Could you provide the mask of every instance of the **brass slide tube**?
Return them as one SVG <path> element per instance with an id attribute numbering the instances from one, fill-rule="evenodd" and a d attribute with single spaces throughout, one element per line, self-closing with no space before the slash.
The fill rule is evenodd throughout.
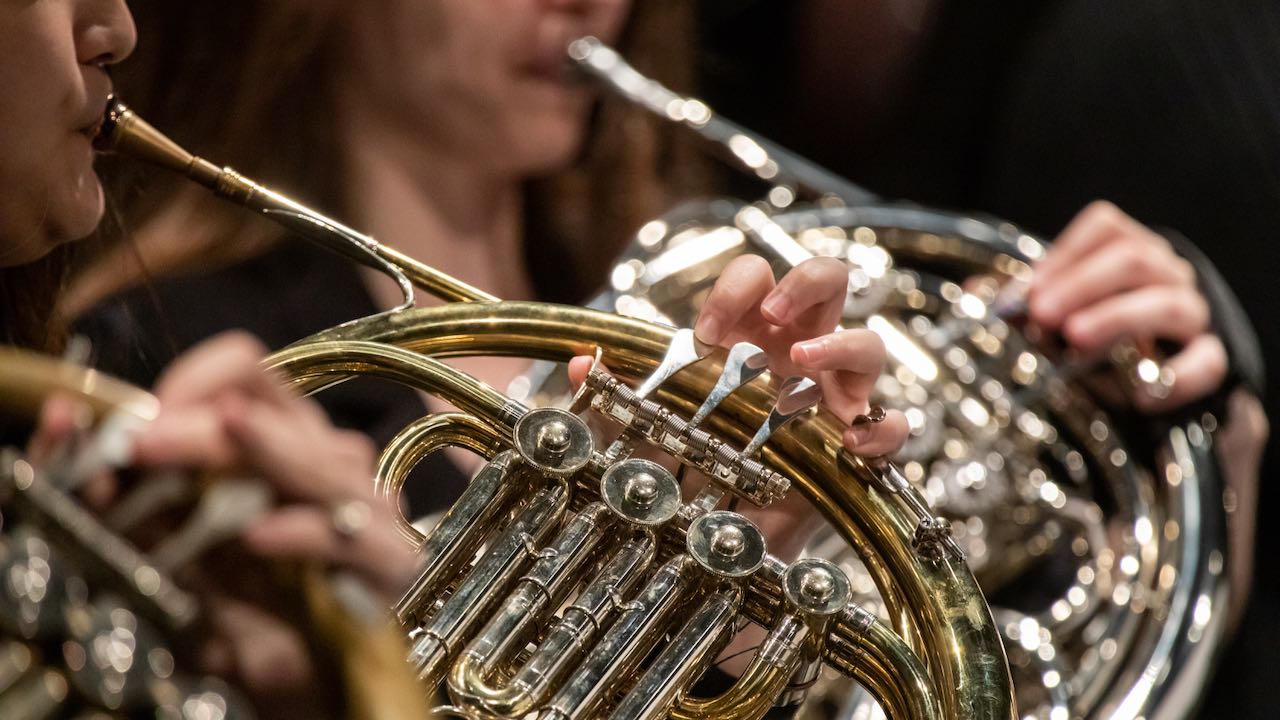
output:
<path id="1" fill-rule="evenodd" d="M 690 697 L 683 698 L 669 716 L 674 719 L 687 720 L 752 720 L 763 716 L 773 704 L 773 700 L 783 689 L 802 659 L 805 644 L 812 641 L 807 624 L 796 615 L 785 615 L 771 630 L 738 680 L 731 688 L 715 698 L 705 699 Z"/>
<path id="2" fill-rule="evenodd" d="M 596 637 L 620 608 L 618 599 L 627 595 L 643 575 L 653 558 L 654 542 L 650 535 L 641 535 L 623 545 L 599 574 L 569 607 L 565 609 L 542 643 L 506 686 L 498 692 L 490 707 L 498 708 L 500 704 L 510 708 L 510 715 L 518 716 L 531 710 L 549 694 L 555 683 L 565 676 L 591 647 Z"/>
<path id="3" fill-rule="evenodd" d="M 416 548 L 421 546 L 426 538 L 404 514 L 401 502 L 401 493 L 410 473 L 422 459 L 438 451 L 451 447 L 465 448 L 485 458 L 493 458 L 501 452 L 506 442 L 497 435 L 492 425 L 471 415 L 450 412 L 431 414 L 414 421 L 404 428 L 387 444 L 380 456 L 374 490 L 393 511 L 396 525 L 402 536 Z"/>
<path id="4" fill-rule="evenodd" d="M 636 598 L 626 604 L 624 611 L 591 651 L 584 662 L 546 706 L 546 719 L 551 720 L 578 720 L 595 716 L 598 705 L 606 699 L 616 684 L 630 672 L 660 640 L 673 614 L 692 588 L 698 569 L 696 562 L 687 555 L 678 555 L 664 564 Z"/>
<path id="5" fill-rule="evenodd" d="M 511 595 L 454 663 L 449 675 L 449 690 L 457 703 L 506 717 L 520 717 L 527 713 L 538 698 L 530 696 L 527 687 L 514 683 L 503 685 L 488 681 L 497 668 L 523 647 L 533 629 L 544 622 L 549 614 L 555 611 L 579 577 L 579 571 L 599 544 L 613 517 L 605 504 L 598 501 L 585 508 L 571 520 L 545 553 L 520 581 Z"/>
<path id="6" fill-rule="evenodd" d="M 538 491 L 510 527 L 502 533 L 455 591 L 415 638 L 409 653 L 409 662 L 417 669 L 418 677 L 432 686 L 444 677 L 449 659 L 460 649 L 461 639 L 486 618 L 507 588 L 524 566 L 529 554 L 528 546 L 544 539 L 567 504 L 568 490 L 564 483 L 558 482 Z"/>
<path id="7" fill-rule="evenodd" d="M 646 671 L 610 715 L 610 720 L 656 720 L 667 716 L 667 712 L 681 691 L 700 676 L 714 657 L 731 637 L 743 592 L 735 585 L 709 596 L 674 636 L 671 642 Z"/>
<path id="8" fill-rule="evenodd" d="M 460 498 L 423 542 L 419 553 L 423 559 L 423 565 L 418 577 L 393 607 L 397 619 L 404 625 L 424 621 L 423 611 L 431 606 L 433 592 L 437 591 L 469 562 L 484 541 L 487 528 L 493 527 L 492 519 L 508 509 L 515 497 L 518 485 L 510 479 L 516 462 L 514 451 L 504 451 L 487 463 L 468 485 Z"/>

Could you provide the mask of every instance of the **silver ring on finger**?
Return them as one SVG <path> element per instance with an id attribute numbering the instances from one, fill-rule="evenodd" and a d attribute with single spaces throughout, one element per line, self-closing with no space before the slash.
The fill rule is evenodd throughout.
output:
<path id="1" fill-rule="evenodd" d="M 360 500 L 349 500 L 337 504 L 332 507 L 330 517 L 331 526 L 336 534 L 344 540 L 350 540 L 361 531 L 368 527 L 372 519 L 372 510 L 368 503 Z"/>

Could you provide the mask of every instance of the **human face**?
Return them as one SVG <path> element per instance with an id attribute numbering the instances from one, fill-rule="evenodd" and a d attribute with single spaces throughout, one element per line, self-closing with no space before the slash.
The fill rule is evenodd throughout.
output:
<path id="1" fill-rule="evenodd" d="M 123 0 L 0 0 L 0 143 L 0 266 L 19 265 L 38 259 L 61 243 L 90 235 L 102 216 L 104 203 L 101 184 L 94 171 L 92 141 L 101 118 L 111 86 L 104 67 L 130 54 L 135 42 L 134 24 Z"/>
<path id="2" fill-rule="evenodd" d="M 582 142 L 590 92 L 566 73 L 565 48 L 572 39 L 589 34 L 608 42 L 615 41 L 630 5 L 629 0 L 386 0 L 380 3 L 362 3 L 350 22 L 354 34 L 345 83 L 354 100 L 408 137 L 448 149 L 469 163 L 520 176 L 547 172 L 569 162 Z"/>

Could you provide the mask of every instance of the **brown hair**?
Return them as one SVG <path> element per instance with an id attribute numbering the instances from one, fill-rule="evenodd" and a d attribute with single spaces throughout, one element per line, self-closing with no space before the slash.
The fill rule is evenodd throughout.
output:
<path id="1" fill-rule="evenodd" d="M 338 217 L 343 217 L 342 167 L 331 103 L 337 35 L 332 30 L 351 6 L 342 0 L 131 0 L 139 31 L 139 49 L 116 73 L 117 88 L 145 117 L 196 153 L 234 166 Z M 630 232 L 665 208 L 670 197 L 699 183 L 685 138 L 607 97 L 597 110 L 581 160 L 563 173 L 527 183 L 526 250 L 535 283 L 545 295 L 555 287 L 555 300 L 578 300 L 595 289 Z M 280 233 L 254 216 L 224 204 L 185 182 L 121 167 L 107 169 L 129 227 L 143 231 L 138 241 L 145 272 L 120 248 L 97 260 L 78 276 L 74 309 L 139 280 L 143 272 L 162 274 L 201 265 L 227 264 L 265 250 Z M 637 3 L 619 46 L 638 66 L 679 89 L 689 90 L 692 70 L 687 46 L 693 37 L 693 16 L 685 0 L 646 0 Z M 556 283 L 538 282 L 554 269 Z M 576 286 L 565 288 L 564 279 L 576 280 Z M 189 227 L 201 228 L 193 239 Z"/>
<path id="2" fill-rule="evenodd" d="M 38 261 L 14 267 L 0 268 L 0 343 L 19 346 L 49 352 L 57 352 L 61 347 L 66 329 L 54 318 L 57 298 L 65 283 L 69 262 L 69 248 L 61 247 Z"/>

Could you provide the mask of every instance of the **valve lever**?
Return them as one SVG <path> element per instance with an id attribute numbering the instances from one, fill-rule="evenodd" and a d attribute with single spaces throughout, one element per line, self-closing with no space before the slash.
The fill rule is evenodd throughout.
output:
<path id="1" fill-rule="evenodd" d="M 793 376 L 784 381 L 773 409 L 742 453 L 744 458 L 753 456 L 768 440 L 774 432 L 796 416 L 819 404 L 822 398 L 822 392 L 815 380 L 800 376 Z"/>
<path id="2" fill-rule="evenodd" d="M 739 342 L 730 349 L 721 374 L 716 384 L 694 416 L 690 419 L 686 432 L 695 428 L 718 407 L 721 402 L 739 388 L 760 375 L 767 369 L 768 361 L 767 354 L 756 345 L 746 342 Z"/>
<path id="3" fill-rule="evenodd" d="M 701 353 L 692 329 L 686 328 L 677 331 L 674 335 L 661 364 L 645 381 L 636 391 L 637 396 L 644 398 L 678 371 L 701 360 L 709 353 L 709 348 Z"/>

